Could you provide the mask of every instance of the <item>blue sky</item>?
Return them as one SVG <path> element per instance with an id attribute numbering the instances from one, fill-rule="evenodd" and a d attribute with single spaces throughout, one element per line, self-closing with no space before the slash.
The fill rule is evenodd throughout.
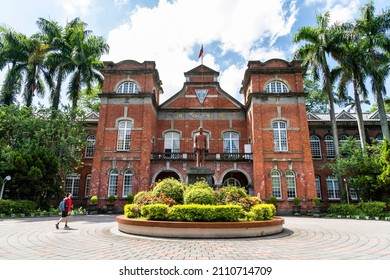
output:
<path id="1" fill-rule="evenodd" d="M 222 88 L 238 100 L 243 101 L 239 91 L 244 72 L 250 59 L 265 61 L 272 58 L 280 58 L 290 60 L 297 46 L 292 43 L 292 37 L 301 26 L 315 26 L 315 16 L 329 10 L 333 21 L 352 21 L 359 17 L 359 9 L 367 2 L 359 0 L 192 0 L 36 0 L 0 0 L 0 25 L 7 25 L 24 34 L 31 35 L 37 31 L 36 20 L 40 17 L 55 20 L 64 26 L 67 22 L 79 16 L 88 26 L 94 35 L 104 36 L 110 46 L 110 53 L 101 59 L 116 62 L 127 59 L 132 59 L 142 62 L 146 60 L 155 61 L 163 84 L 164 93 L 161 97 L 163 102 L 182 88 L 184 81 L 183 73 L 199 65 L 198 56 L 201 45 L 205 45 L 203 63 L 207 66 L 220 72 L 220 83 Z M 388 6 L 387 0 L 374 0 L 377 13 Z M 4 73 L 0 73 L 0 84 L 3 78 Z M 44 98 L 40 103 L 47 104 Z M 64 97 L 63 102 L 67 102 Z"/>

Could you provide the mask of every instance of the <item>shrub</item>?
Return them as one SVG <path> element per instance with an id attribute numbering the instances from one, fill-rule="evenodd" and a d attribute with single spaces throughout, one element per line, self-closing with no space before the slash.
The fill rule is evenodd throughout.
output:
<path id="1" fill-rule="evenodd" d="M 172 207 L 168 213 L 169 220 L 179 221 L 196 222 L 233 222 L 238 220 L 242 213 L 242 208 L 237 205 L 203 205 L 192 204 L 188 205 L 176 205 Z"/>
<path id="2" fill-rule="evenodd" d="M 183 198 L 184 188 L 181 182 L 176 179 L 172 178 L 167 178 L 157 183 L 157 184 L 152 191 L 154 195 L 159 196 L 161 195 L 159 194 L 163 194 L 169 198 L 173 199 L 176 203 L 180 204 L 183 203 Z"/>
<path id="3" fill-rule="evenodd" d="M 149 205 L 145 205 L 141 207 L 141 216 L 146 218 L 149 220 L 167 220 L 167 215 L 169 207 L 168 205 L 164 204 L 151 204 Z"/>
<path id="4" fill-rule="evenodd" d="M 220 202 L 220 203 L 224 204 L 235 203 L 233 202 L 238 202 L 241 198 L 248 197 L 248 195 L 246 192 L 245 188 L 240 188 L 232 186 L 227 186 L 221 188 L 218 193 L 218 198 Z"/>
<path id="5" fill-rule="evenodd" d="M 0 213 L 3 214 L 7 215 L 16 214 L 26 214 L 28 215 L 36 210 L 37 206 L 35 202 L 27 200 L 0 200 Z"/>
<path id="6" fill-rule="evenodd" d="M 321 203 L 321 201 L 318 197 L 314 197 L 312 200 L 312 201 L 314 205 L 314 206 L 319 207 Z"/>
<path id="7" fill-rule="evenodd" d="M 196 181 L 195 183 L 188 185 L 187 190 L 196 188 L 205 189 L 209 189 L 210 187 L 206 180 L 199 180 L 201 181 Z"/>
<path id="8" fill-rule="evenodd" d="M 140 213 L 140 206 L 137 204 L 126 204 L 124 207 L 124 213 L 127 218 L 135 218 L 139 217 Z"/>
<path id="9" fill-rule="evenodd" d="M 277 202 L 278 202 L 276 197 L 274 196 L 270 196 L 268 200 L 269 205 L 270 204 L 272 204 L 276 207 L 274 208 L 277 208 Z"/>
<path id="10" fill-rule="evenodd" d="M 354 204 L 331 204 L 327 210 L 328 214 L 339 215 L 345 216 L 349 215 L 351 216 L 356 215 L 360 212 Z"/>
<path id="11" fill-rule="evenodd" d="M 257 197 L 243 197 L 245 198 L 240 198 L 237 204 L 242 206 L 241 207 L 245 210 L 243 211 L 250 211 L 250 209 L 254 206 L 262 203 L 261 199 Z"/>
<path id="12" fill-rule="evenodd" d="M 108 199 L 109 203 L 114 203 L 115 199 L 116 199 L 115 195 L 111 194 L 112 195 L 109 195 Z"/>
<path id="13" fill-rule="evenodd" d="M 90 199 L 90 203 L 93 204 L 97 204 L 98 200 L 98 198 L 95 194 L 95 196 L 92 196 Z"/>
<path id="14" fill-rule="evenodd" d="M 142 194 L 141 195 L 137 197 L 138 194 L 136 195 L 134 200 L 136 204 L 141 205 L 157 204 L 161 204 L 174 205 L 175 203 L 175 201 L 173 199 L 169 198 L 164 194 L 162 193 L 158 196 L 154 194 L 154 193 L 150 191 L 151 192 L 142 192 Z"/>
<path id="15" fill-rule="evenodd" d="M 252 207 L 251 211 L 254 215 L 254 220 L 272 220 L 276 213 L 276 209 L 274 205 L 272 204 L 260 204 L 253 207 Z"/>
<path id="16" fill-rule="evenodd" d="M 184 193 L 184 204 L 209 204 L 211 205 L 215 203 L 215 195 L 213 189 L 209 187 L 205 188 L 194 187 L 196 188 L 191 188 L 187 189 Z"/>
<path id="17" fill-rule="evenodd" d="M 379 217 L 384 215 L 386 208 L 386 203 L 384 202 L 374 201 L 371 201 L 367 202 L 360 202 L 357 207 L 359 209 L 367 216 L 374 217 Z"/>
<path id="18" fill-rule="evenodd" d="M 293 200 L 293 205 L 298 206 L 300 204 L 301 200 L 299 197 L 294 197 Z"/>
<path id="19" fill-rule="evenodd" d="M 133 202 L 137 204 L 143 204 L 141 203 L 140 203 L 145 195 L 149 195 L 152 193 L 145 191 L 141 191 L 139 192 L 135 195 L 134 200 Z"/>
<path id="20" fill-rule="evenodd" d="M 132 194 L 128 194 L 126 198 L 128 204 L 132 204 L 134 201 L 134 195 Z"/>

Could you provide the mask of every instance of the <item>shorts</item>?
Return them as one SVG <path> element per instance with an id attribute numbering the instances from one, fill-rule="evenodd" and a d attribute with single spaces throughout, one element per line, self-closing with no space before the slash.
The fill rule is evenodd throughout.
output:
<path id="1" fill-rule="evenodd" d="M 68 215 L 68 211 L 62 211 L 62 215 L 60 216 L 64 217 L 67 217 Z"/>

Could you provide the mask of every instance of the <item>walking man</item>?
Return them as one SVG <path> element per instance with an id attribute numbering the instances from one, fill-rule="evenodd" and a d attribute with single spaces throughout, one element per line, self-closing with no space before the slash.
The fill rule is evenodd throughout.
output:
<path id="1" fill-rule="evenodd" d="M 69 215 L 71 210 L 72 204 L 71 193 L 67 193 L 66 197 L 63 200 L 63 208 L 59 210 L 61 210 L 61 217 L 55 225 L 57 230 L 58 228 L 59 230 L 59 224 L 65 217 L 65 224 L 64 229 L 69 229 L 68 223 L 69 221 Z M 61 202 L 60 204 L 60 209 L 61 207 Z"/>

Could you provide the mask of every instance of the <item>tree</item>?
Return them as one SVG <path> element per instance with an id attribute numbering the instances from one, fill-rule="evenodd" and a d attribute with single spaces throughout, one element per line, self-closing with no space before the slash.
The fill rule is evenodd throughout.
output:
<path id="1" fill-rule="evenodd" d="M 319 85 L 317 81 L 314 81 L 307 77 L 304 80 L 304 86 L 305 90 L 308 94 L 306 98 L 306 109 L 308 112 L 315 113 L 329 113 L 327 96 Z"/>
<path id="2" fill-rule="evenodd" d="M 339 158 L 339 146 L 336 121 L 331 78 L 331 72 L 327 60 L 327 56 L 339 52 L 338 46 L 340 42 L 340 37 L 336 34 L 334 29 L 329 26 L 329 19 L 330 15 L 327 11 L 324 15 L 317 16 L 317 27 L 302 27 L 294 36 L 293 41 L 297 43 L 303 41 L 309 42 L 299 48 L 294 54 L 295 58 L 303 60 L 303 65 L 308 67 L 314 81 L 318 81 L 322 75 L 323 87 L 328 96 L 331 124 L 331 128 L 333 136 L 336 158 Z"/>
<path id="3" fill-rule="evenodd" d="M 389 74 L 389 62 L 390 58 L 389 54 L 390 46 L 390 39 L 388 35 L 388 31 L 390 27 L 390 9 L 386 8 L 382 13 L 376 16 L 374 4 L 370 0 L 361 10 L 361 17 L 356 22 L 354 27 L 355 31 L 360 37 L 360 43 L 365 51 L 364 57 L 369 60 L 366 70 L 371 79 L 373 92 L 377 102 L 381 125 L 384 138 L 390 139 L 390 135 L 388 126 L 387 117 L 382 95 L 386 94 L 385 81 Z"/>

